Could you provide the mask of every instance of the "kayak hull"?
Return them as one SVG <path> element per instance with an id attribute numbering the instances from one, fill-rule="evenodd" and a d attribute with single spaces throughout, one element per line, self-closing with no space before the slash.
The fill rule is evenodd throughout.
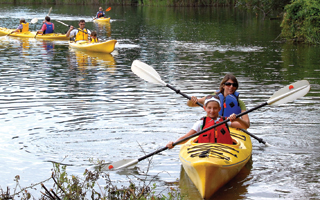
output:
<path id="1" fill-rule="evenodd" d="M 239 173 L 239 172 L 250 159 L 252 151 L 252 143 L 250 137 L 243 132 L 234 128 L 230 128 L 231 135 L 235 145 L 220 144 L 214 143 L 215 144 L 207 143 L 195 143 L 198 137 L 190 139 L 189 141 L 181 146 L 180 152 L 179 156 L 185 171 L 198 190 L 203 199 L 209 199 L 216 191 L 228 182 Z"/>
<path id="2" fill-rule="evenodd" d="M 81 50 L 86 51 L 96 52 L 105 53 L 111 53 L 114 51 L 117 40 L 109 40 L 109 41 L 94 43 L 89 43 L 85 41 L 83 42 L 75 42 L 71 41 L 69 42 L 69 46 L 72 48 Z"/>
<path id="3" fill-rule="evenodd" d="M 66 34 L 58 33 L 53 33 L 41 35 L 39 33 L 37 36 L 36 32 L 30 32 L 30 31 L 22 33 L 18 32 L 17 32 L 10 34 L 11 32 L 15 30 L 16 29 L 9 29 L 0 27 L 0 35 L 3 35 L 1 36 L 7 35 L 11 37 L 29 38 L 45 39 L 52 40 L 69 40 L 69 37 L 66 37 Z M 8 35 L 9 34 L 11 35 Z"/>

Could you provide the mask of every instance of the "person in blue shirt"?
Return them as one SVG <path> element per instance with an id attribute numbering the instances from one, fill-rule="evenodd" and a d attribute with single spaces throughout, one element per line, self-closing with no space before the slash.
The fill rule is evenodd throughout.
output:
<path id="1" fill-rule="evenodd" d="M 97 13 L 95 18 L 100 18 L 105 16 L 105 12 L 104 14 L 102 7 L 99 7 L 99 11 Z"/>

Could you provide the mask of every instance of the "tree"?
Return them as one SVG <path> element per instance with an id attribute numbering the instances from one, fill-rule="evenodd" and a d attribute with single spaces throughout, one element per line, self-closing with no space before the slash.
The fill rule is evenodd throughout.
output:
<path id="1" fill-rule="evenodd" d="M 320 0 L 293 0 L 292 4 L 287 5 L 285 8 L 285 12 L 283 20 L 281 24 L 282 29 L 281 36 L 285 38 L 297 41 L 315 44 L 316 43 L 320 43 Z"/>

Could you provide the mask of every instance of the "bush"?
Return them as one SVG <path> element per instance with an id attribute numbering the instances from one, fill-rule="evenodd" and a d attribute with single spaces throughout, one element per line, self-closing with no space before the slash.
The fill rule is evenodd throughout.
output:
<path id="1" fill-rule="evenodd" d="M 108 173 L 98 170 L 93 171 L 85 170 L 83 177 L 73 176 L 68 176 L 66 169 L 66 165 L 62 165 L 58 163 L 53 163 L 52 176 L 49 178 L 37 184 L 22 188 L 19 183 L 20 178 L 18 174 L 15 178 L 16 186 L 12 194 L 10 194 L 10 190 L 7 186 L 6 190 L 0 189 L 0 200 L 5 200 L 20 199 L 22 200 L 35 199 L 30 191 L 32 189 L 37 190 L 36 185 L 41 185 L 42 188 L 40 200 L 74 200 L 78 199 L 107 200 L 111 199 L 116 200 L 130 199 L 135 200 L 144 200 L 148 199 L 159 200 L 176 200 L 183 199 L 178 189 L 172 187 L 168 188 L 166 195 L 162 194 L 156 194 L 156 185 L 153 181 L 141 180 L 138 184 L 134 184 L 132 180 L 128 177 L 129 185 L 118 188 L 111 180 Z M 49 189 L 43 184 L 49 181 L 53 182 L 53 186 Z M 99 185 L 98 180 L 102 180 L 105 182 L 105 186 Z M 18 187 L 20 191 L 17 191 Z"/>
<path id="2" fill-rule="evenodd" d="M 320 0 L 293 0 L 292 4 L 287 5 L 285 8 L 285 12 L 283 20 L 281 24 L 282 29 L 281 36 L 287 39 L 299 42 L 311 43 L 313 44 L 320 43 Z"/>

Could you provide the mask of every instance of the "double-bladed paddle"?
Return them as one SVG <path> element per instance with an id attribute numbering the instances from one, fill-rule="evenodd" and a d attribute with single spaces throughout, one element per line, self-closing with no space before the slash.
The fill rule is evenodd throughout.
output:
<path id="1" fill-rule="evenodd" d="M 277 105 L 285 103 L 296 100 L 296 99 L 305 95 L 309 92 L 310 88 L 309 82 L 305 80 L 301 80 L 286 86 L 276 92 L 270 97 L 268 101 L 264 103 L 246 111 L 236 115 L 237 118 L 249 113 L 264 106 L 269 105 Z M 112 164 L 106 165 L 101 167 L 101 170 L 122 169 L 120 168 L 130 167 L 135 165 L 139 162 L 145 159 L 161 152 L 168 149 L 168 147 L 164 147 L 160 149 L 137 159 L 126 159 L 111 163 Z M 225 119 L 225 120 L 221 122 L 199 132 L 185 138 L 174 143 L 173 142 L 173 147 L 180 143 L 183 142 L 210 130 L 220 125 L 229 121 L 229 119 Z M 147 78 L 146 73 L 150 75 L 150 71 L 143 74 L 146 75 L 145 78 Z M 163 85 L 167 85 L 163 81 L 159 81 Z M 135 69 L 135 73 L 137 72 Z M 135 64 L 137 63 L 132 63 Z"/>
<path id="2" fill-rule="evenodd" d="M 159 84 L 168 87 L 178 93 L 190 100 L 192 98 L 187 95 L 181 92 L 170 85 L 165 83 L 161 78 L 160 76 L 155 69 L 151 66 L 138 60 L 135 60 L 132 64 L 131 69 L 136 75 L 145 80 L 152 83 L 157 84 Z M 243 129 L 241 129 L 241 130 L 257 140 L 261 143 L 265 144 L 266 145 L 270 145 L 263 140 L 263 139 L 256 136 Z M 198 104 L 202 109 L 203 105 L 201 103 L 197 102 L 197 106 Z"/>

